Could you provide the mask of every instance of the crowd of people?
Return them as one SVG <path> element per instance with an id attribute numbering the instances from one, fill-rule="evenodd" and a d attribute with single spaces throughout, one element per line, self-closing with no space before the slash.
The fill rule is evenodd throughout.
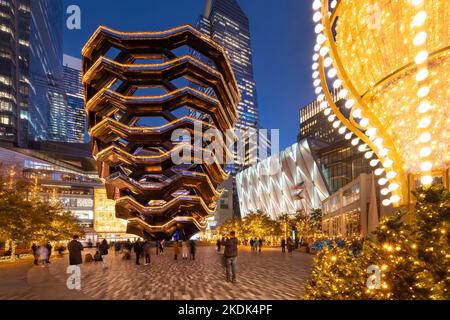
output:
<path id="1" fill-rule="evenodd" d="M 52 250 L 53 248 L 49 241 L 40 245 L 38 245 L 35 243 L 33 243 L 32 247 L 31 247 L 34 258 L 34 263 L 35 265 L 39 265 L 43 267 L 47 266 L 50 262 L 50 258 L 52 254 Z"/>
<path id="2" fill-rule="evenodd" d="M 105 240 L 97 244 L 97 249 L 94 257 L 89 257 L 90 253 L 86 254 L 85 258 L 85 262 L 97 261 L 101 261 L 104 269 L 108 269 L 108 259 L 109 251 L 113 248 L 116 255 L 122 254 L 122 259 L 131 260 L 131 253 L 134 252 L 136 260 L 135 261 L 136 265 L 140 265 L 143 258 L 145 266 L 151 263 L 151 253 L 154 242 L 147 241 L 143 242 L 139 239 L 133 243 L 129 241 L 110 244 Z M 238 242 L 234 232 L 231 232 L 229 237 L 223 239 L 225 249 L 223 254 L 224 264 L 226 271 L 227 282 L 236 282 L 236 265 L 238 253 Z M 178 260 L 179 256 L 184 260 L 195 260 L 196 256 L 196 243 L 193 239 L 189 241 L 173 241 L 173 246 L 174 260 Z M 81 265 L 83 262 L 82 252 L 84 248 L 80 241 L 78 236 L 74 236 L 72 241 L 68 244 L 69 256 L 69 265 Z M 156 241 L 156 254 L 160 255 L 164 254 L 164 241 Z"/>

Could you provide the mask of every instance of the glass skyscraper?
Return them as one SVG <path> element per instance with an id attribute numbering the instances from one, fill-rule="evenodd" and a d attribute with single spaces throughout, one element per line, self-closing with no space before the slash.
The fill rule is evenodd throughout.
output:
<path id="1" fill-rule="evenodd" d="M 223 47 L 229 59 L 237 81 L 241 94 L 241 100 L 238 106 L 239 118 L 236 128 L 248 132 L 255 133 L 259 126 L 259 116 L 257 100 L 257 94 L 253 71 L 252 54 L 249 22 L 247 17 L 236 0 L 206 0 L 205 9 L 198 22 L 197 28 Z M 236 165 L 238 170 L 242 167 L 247 166 L 248 156 L 243 163 L 237 159 Z"/>
<path id="2" fill-rule="evenodd" d="M 363 173 L 372 173 L 372 168 L 370 167 L 369 160 L 364 157 L 364 153 L 360 152 L 351 145 L 351 141 L 345 139 L 345 136 L 339 133 L 337 129 L 333 128 L 332 124 L 324 113 L 324 106 L 317 100 L 300 109 L 300 133 L 298 137 L 299 143 L 304 139 L 308 139 L 310 143 L 317 162 L 329 189 L 330 193 L 334 193 L 351 182 L 356 179 Z M 334 90 L 333 95 L 336 103 L 342 113 L 347 116 L 349 111 L 344 104 L 344 100 L 339 99 L 339 90 Z"/>
<path id="3" fill-rule="evenodd" d="M 238 106 L 239 118 L 236 128 L 242 132 L 242 138 L 245 142 L 246 148 L 244 159 L 241 159 L 235 155 L 235 164 L 228 166 L 227 170 L 231 171 L 233 178 L 234 215 L 239 216 L 239 211 L 237 194 L 235 182 L 235 176 L 237 172 L 255 163 L 255 159 L 250 158 L 252 145 L 247 142 L 253 134 L 254 139 L 258 139 L 259 119 L 256 85 L 254 78 L 249 20 L 241 8 L 236 0 L 206 0 L 204 12 L 200 17 L 197 25 L 197 29 L 222 46 L 225 50 L 235 75 L 241 94 L 241 100 Z"/>
<path id="4" fill-rule="evenodd" d="M 62 104 L 62 92 L 59 86 L 62 82 L 63 76 L 62 62 L 63 52 L 63 5 L 61 0 L 31 0 L 31 13 L 32 17 L 31 22 L 30 47 L 30 65 L 29 72 L 32 91 L 30 89 L 28 109 L 28 136 L 31 141 L 44 141 L 49 139 L 49 133 L 51 114 L 51 103 Z"/>
<path id="5" fill-rule="evenodd" d="M 57 85 L 61 83 L 63 78 L 62 62 L 63 6 L 62 0 L 0 0 L 0 7 L 0 140 L 12 142 L 20 146 L 28 146 L 31 141 L 47 140 L 49 136 L 50 116 L 50 107 L 53 101 L 61 102 Z"/>
<path id="6" fill-rule="evenodd" d="M 4 141 L 17 142 L 18 140 L 20 107 L 28 106 L 28 101 L 29 79 L 28 75 L 30 40 L 30 28 L 31 14 L 30 1 L 2 0 L 0 3 L 0 140 Z"/>
<path id="7" fill-rule="evenodd" d="M 84 143 L 85 127 L 85 118 L 83 94 L 81 64 L 81 60 L 71 56 L 63 55 L 63 82 L 51 92 L 52 101 L 50 111 L 50 133 L 49 140 L 52 141 L 74 143 Z"/>

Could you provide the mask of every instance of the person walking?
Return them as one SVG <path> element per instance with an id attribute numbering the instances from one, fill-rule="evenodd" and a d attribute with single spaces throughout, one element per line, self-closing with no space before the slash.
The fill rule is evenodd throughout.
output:
<path id="1" fill-rule="evenodd" d="M 48 243 L 47 241 L 46 247 L 48 251 L 48 258 L 46 262 L 49 264 L 50 262 L 50 257 L 52 253 L 52 246 L 49 241 Z"/>
<path id="2" fill-rule="evenodd" d="M 261 237 L 258 241 L 259 251 L 260 254 L 262 251 L 262 249 L 263 241 Z"/>
<path id="3" fill-rule="evenodd" d="M 109 268 L 108 267 L 108 251 L 110 248 L 105 238 L 99 246 L 99 252 L 102 258 L 102 260 L 103 266 L 102 264 L 103 269 Z"/>
<path id="4" fill-rule="evenodd" d="M 286 251 L 286 240 L 283 238 L 281 242 L 282 252 L 283 253 L 287 252 Z"/>
<path id="5" fill-rule="evenodd" d="M 293 248 L 293 242 L 291 238 L 289 236 L 287 243 L 288 249 L 288 253 L 291 254 L 292 254 Z"/>
<path id="6" fill-rule="evenodd" d="M 252 237 L 250 240 L 250 245 L 252 253 L 254 250 L 254 240 Z"/>
<path id="7" fill-rule="evenodd" d="M 257 238 L 254 239 L 253 247 L 253 251 L 256 253 L 258 250 L 258 248 L 259 242 Z"/>
<path id="8" fill-rule="evenodd" d="M 134 251 L 136 255 L 136 265 L 140 265 L 140 259 L 142 252 L 142 248 L 143 250 L 142 244 L 139 238 L 135 243 L 134 246 Z"/>
<path id="9" fill-rule="evenodd" d="M 186 241 L 182 241 L 182 258 L 183 260 L 187 260 L 188 258 L 189 253 L 188 250 L 188 242 Z"/>
<path id="10" fill-rule="evenodd" d="M 119 254 L 121 250 L 121 246 L 122 247 L 120 242 L 116 242 L 114 245 L 115 253 L 115 255 Z"/>
<path id="11" fill-rule="evenodd" d="M 190 243 L 190 258 L 191 260 L 195 260 L 196 250 L 196 244 L 195 240 L 191 240 Z"/>
<path id="12" fill-rule="evenodd" d="M 175 240 L 173 244 L 174 252 L 174 260 L 177 260 L 178 259 L 179 251 L 180 251 L 179 248 L 179 244 L 177 240 Z"/>
<path id="13" fill-rule="evenodd" d="M 219 238 L 216 243 L 216 246 L 217 252 L 221 252 L 221 242 L 220 238 Z"/>
<path id="14" fill-rule="evenodd" d="M 158 241 L 159 254 L 162 255 L 163 255 L 164 251 L 164 241 L 166 240 L 162 239 L 164 240 Z"/>
<path id="15" fill-rule="evenodd" d="M 233 230 L 230 234 L 230 238 L 228 238 L 225 244 L 224 256 L 226 263 L 226 271 L 227 281 L 235 283 L 236 281 L 236 267 L 238 252 L 238 241 L 236 237 L 235 238 L 235 233 Z"/>
<path id="16" fill-rule="evenodd" d="M 47 245 L 42 245 L 37 248 L 38 261 L 38 265 L 40 265 L 43 267 L 45 267 L 47 263 L 49 255 L 49 252 L 47 247 L 45 246 Z"/>
<path id="17" fill-rule="evenodd" d="M 81 251 L 85 250 L 84 249 L 83 245 L 78 241 L 79 237 L 78 235 L 74 235 L 73 240 L 68 244 L 69 258 L 69 265 L 78 265 L 82 264 L 82 256 Z"/>
<path id="18" fill-rule="evenodd" d="M 37 247 L 36 243 L 33 243 L 32 247 L 31 247 L 34 258 L 34 264 L 37 265 L 38 265 L 38 260 L 37 251 L 38 247 Z"/>
<path id="19" fill-rule="evenodd" d="M 150 264 L 151 260 L 151 245 L 150 241 L 147 240 L 144 244 L 143 247 L 143 252 L 145 259 L 144 265 L 146 266 L 146 265 Z"/>

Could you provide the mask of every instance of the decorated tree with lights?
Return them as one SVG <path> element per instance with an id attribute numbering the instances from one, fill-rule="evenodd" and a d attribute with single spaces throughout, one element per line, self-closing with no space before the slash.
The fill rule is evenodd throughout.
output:
<path id="1" fill-rule="evenodd" d="M 64 210 L 59 203 L 46 203 L 41 201 L 39 197 L 40 187 L 36 179 L 29 180 L 17 178 L 15 174 L 10 174 L 7 180 L 0 179 L 0 239 L 10 246 L 12 259 L 15 258 L 15 242 L 29 243 L 35 241 L 57 241 L 70 239 L 75 234 L 82 234 L 82 230 L 77 220 L 71 213 Z"/>
<path id="2" fill-rule="evenodd" d="M 361 252 L 355 253 L 350 243 L 343 247 L 326 248 L 317 255 L 312 272 L 312 280 L 308 285 L 306 299 L 390 299 L 401 300 L 424 299 L 450 299 L 448 289 L 450 285 L 448 275 L 449 265 L 449 244 L 448 229 L 450 205 L 450 192 L 441 186 L 433 186 L 416 192 L 417 203 L 414 212 L 414 222 L 410 224 L 404 222 L 405 212 L 400 212 L 394 216 L 381 219 L 379 228 L 375 231 L 376 241 L 365 241 Z M 380 269 L 379 286 L 371 287 L 368 282 L 370 266 Z"/>
<path id="3" fill-rule="evenodd" d="M 416 208 L 416 228 L 415 232 L 417 251 L 418 257 L 422 263 L 417 276 L 417 287 L 426 291 L 426 297 L 433 299 L 450 299 L 449 289 L 450 287 L 450 280 L 449 276 L 450 264 L 449 248 L 450 242 L 449 228 L 450 218 L 450 192 L 441 186 L 434 186 L 428 189 L 420 189 L 414 194 L 418 200 Z"/>

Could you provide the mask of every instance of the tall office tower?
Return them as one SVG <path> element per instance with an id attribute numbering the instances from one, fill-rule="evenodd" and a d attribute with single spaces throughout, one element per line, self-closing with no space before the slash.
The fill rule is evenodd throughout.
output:
<path id="1" fill-rule="evenodd" d="M 253 73 L 252 53 L 250 31 L 248 18 L 241 8 L 236 0 L 206 0 L 204 13 L 200 17 L 197 25 L 197 29 L 214 40 L 224 48 L 229 59 L 237 81 L 241 94 L 241 100 L 238 106 L 239 119 L 235 128 L 242 130 L 243 134 L 241 138 L 245 142 L 245 152 L 243 160 L 235 154 L 235 164 L 226 167 L 232 173 L 233 181 L 234 215 L 239 216 L 239 211 L 237 194 L 234 177 L 237 172 L 250 165 L 254 164 L 250 156 L 254 148 L 254 144 L 249 143 L 250 136 L 257 137 L 257 131 L 259 128 L 259 117 L 256 86 Z"/>
<path id="2" fill-rule="evenodd" d="M 53 89 L 51 93 L 50 122 L 50 131 L 49 141 L 76 143 L 84 143 L 85 127 L 85 117 L 82 82 L 81 60 L 68 55 L 63 55 L 63 79 L 62 84 Z"/>
<path id="3" fill-rule="evenodd" d="M 63 14 L 62 0 L 1 0 L 0 5 L 0 140 L 12 142 L 21 146 L 27 146 L 30 140 L 44 140 L 48 137 L 49 113 L 51 101 L 55 98 L 51 93 L 52 86 L 62 81 L 62 48 Z"/>
<path id="4" fill-rule="evenodd" d="M 329 116 L 324 114 L 325 105 L 321 106 L 321 102 L 315 101 L 300 109 L 300 133 L 298 139 L 299 142 L 304 139 L 308 139 L 310 142 L 321 171 L 327 183 L 330 193 L 333 193 L 359 177 L 363 173 L 371 173 L 372 169 L 369 164 L 369 160 L 365 159 L 364 155 L 351 145 L 351 141 L 345 140 L 345 135 L 339 133 L 337 129 L 333 128 L 333 123 L 328 120 Z M 335 90 L 333 95 L 337 105 L 343 114 L 347 115 L 349 111 L 338 98 L 339 91 Z"/>
<path id="5" fill-rule="evenodd" d="M 48 140 L 50 135 L 49 133 L 52 103 L 56 104 L 57 108 L 61 108 L 63 104 L 63 91 L 61 87 L 63 76 L 62 60 L 63 54 L 63 5 L 61 0 L 31 0 L 31 7 L 30 60 L 29 70 L 30 88 L 29 92 L 28 113 L 28 137 L 30 141 L 37 141 Z"/>
<path id="6" fill-rule="evenodd" d="M 316 100 L 300 109 L 300 131 L 299 140 L 305 138 L 310 138 L 310 139 L 329 144 L 342 140 L 344 136 L 339 135 L 328 120 L 329 115 L 324 115 L 325 105 L 322 106 L 320 101 Z M 334 89 L 333 96 L 334 100 L 340 108 L 341 112 L 347 115 L 349 111 L 340 103 L 338 96 L 339 90 Z"/>
<path id="7" fill-rule="evenodd" d="M 67 141 L 71 143 L 84 143 L 85 139 L 85 123 L 86 119 L 84 107 L 83 89 L 82 82 L 82 67 L 81 60 L 64 54 L 63 60 L 64 68 L 64 83 L 67 106 L 67 114 L 69 114 L 67 136 Z"/>
<path id="8" fill-rule="evenodd" d="M 30 20 L 30 5 L 29 1 L 2 0 L 0 3 L 0 140 L 14 142 L 18 142 L 19 122 L 20 108 L 28 105 L 28 80 Z"/>

